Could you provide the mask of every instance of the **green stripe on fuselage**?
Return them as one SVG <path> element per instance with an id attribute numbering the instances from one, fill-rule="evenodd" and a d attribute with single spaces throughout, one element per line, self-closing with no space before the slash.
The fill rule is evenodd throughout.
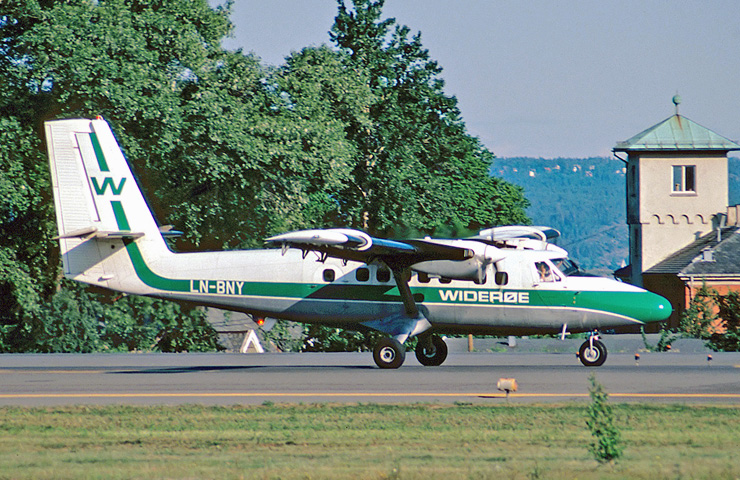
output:
<path id="1" fill-rule="evenodd" d="M 454 305 L 462 307 L 471 306 L 499 305 L 522 307 L 557 307 L 557 308 L 607 312 L 641 321 L 655 321 L 664 320 L 667 316 L 667 306 L 663 298 L 648 291 L 621 291 L 555 290 L 536 289 L 528 290 L 514 290 L 464 289 L 450 288 L 428 289 L 424 291 L 427 302 Z"/>
<path id="2" fill-rule="evenodd" d="M 642 320 L 651 321 L 645 316 L 658 306 L 657 296 L 649 292 L 635 292 L 551 290 L 520 290 L 448 287 L 444 286 L 418 286 L 410 287 L 417 303 L 450 305 L 455 307 L 482 306 L 551 307 L 570 308 L 606 312 Z M 166 292 L 206 295 L 246 297 L 266 297 L 279 298 L 388 303 L 402 303 L 397 288 L 393 283 L 382 285 L 333 283 L 327 284 L 292 282 L 253 282 L 233 280 L 173 279 L 160 276 L 149 268 L 136 242 L 127 238 L 124 243 L 137 276 L 148 287 Z M 120 231 L 130 231 L 130 226 L 120 201 L 111 202 Z"/>
<path id="3" fill-rule="evenodd" d="M 151 270 L 146 263 L 137 244 L 133 240 L 127 239 L 124 242 L 126 249 L 131 260 L 135 271 L 140 280 L 149 287 L 160 290 L 176 292 L 190 292 L 191 281 L 183 279 L 171 279 L 158 275 Z"/>
<path id="4" fill-rule="evenodd" d="M 204 295 L 235 296 L 245 297 L 249 296 L 303 298 L 315 294 L 318 286 L 296 283 L 250 282 L 231 280 L 194 279 L 174 279 L 161 276 L 151 270 L 145 260 L 137 243 L 131 239 L 125 239 L 124 244 L 138 278 L 148 287 L 166 292 L 183 293 Z M 123 206 L 120 201 L 110 201 L 120 231 L 130 231 L 130 225 L 127 219 Z"/>

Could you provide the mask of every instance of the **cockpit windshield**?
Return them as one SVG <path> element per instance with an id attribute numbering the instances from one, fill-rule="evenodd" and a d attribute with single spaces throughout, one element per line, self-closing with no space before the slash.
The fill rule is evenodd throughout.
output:
<path id="1" fill-rule="evenodd" d="M 564 275 L 569 276 L 577 276 L 581 273 L 577 264 L 573 261 L 567 258 L 560 258 L 556 259 L 553 259 L 552 262 Z"/>

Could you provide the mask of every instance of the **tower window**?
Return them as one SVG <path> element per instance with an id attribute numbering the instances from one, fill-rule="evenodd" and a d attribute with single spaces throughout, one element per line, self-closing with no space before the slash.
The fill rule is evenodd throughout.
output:
<path id="1" fill-rule="evenodd" d="M 696 190 L 695 182 L 696 168 L 695 166 L 673 166 L 673 185 L 672 192 L 695 192 Z"/>

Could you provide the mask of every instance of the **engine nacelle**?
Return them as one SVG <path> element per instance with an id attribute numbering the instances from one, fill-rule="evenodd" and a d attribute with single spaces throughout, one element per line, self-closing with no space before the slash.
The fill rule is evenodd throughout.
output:
<path id="1" fill-rule="evenodd" d="M 487 266 L 504 258 L 506 254 L 501 250 L 493 246 L 474 241 L 464 240 L 451 240 L 425 239 L 426 242 L 452 246 L 467 249 L 473 252 L 472 257 L 462 261 L 442 260 L 436 260 L 421 262 L 413 265 L 412 269 L 418 272 L 422 272 L 430 275 L 459 280 L 469 280 L 481 283 L 485 280 L 485 274 Z"/>

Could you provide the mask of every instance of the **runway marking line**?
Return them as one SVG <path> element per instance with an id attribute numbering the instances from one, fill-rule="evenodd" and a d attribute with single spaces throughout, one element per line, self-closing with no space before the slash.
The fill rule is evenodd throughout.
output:
<path id="1" fill-rule="evenodd" d="M 356 392 L 334 393 L 278 392 L 211 393 L 205 392 L 203 393 L 72 393 L 34 394 L 0 394 L 0 399 L 24 399 L 99 398 L 219 398 L 293 397 L 319 397 L 323 398 L 342 397 L 466 397 L 491 398 L 506 398 L 506 394 L 496 393 L 422 393 L 416 392 L 394 393 L 360 393 Z M 695 393 L 610 393 L 609 396 L 615 398 L 658 398 L 689 399 L 695 398 L 720 399 L 740 399 L 740 393 L 719 393 L 715 394 Z M 589 393 L 510 393 L 508 398 L 559 398 L 588 397 Z"/>

